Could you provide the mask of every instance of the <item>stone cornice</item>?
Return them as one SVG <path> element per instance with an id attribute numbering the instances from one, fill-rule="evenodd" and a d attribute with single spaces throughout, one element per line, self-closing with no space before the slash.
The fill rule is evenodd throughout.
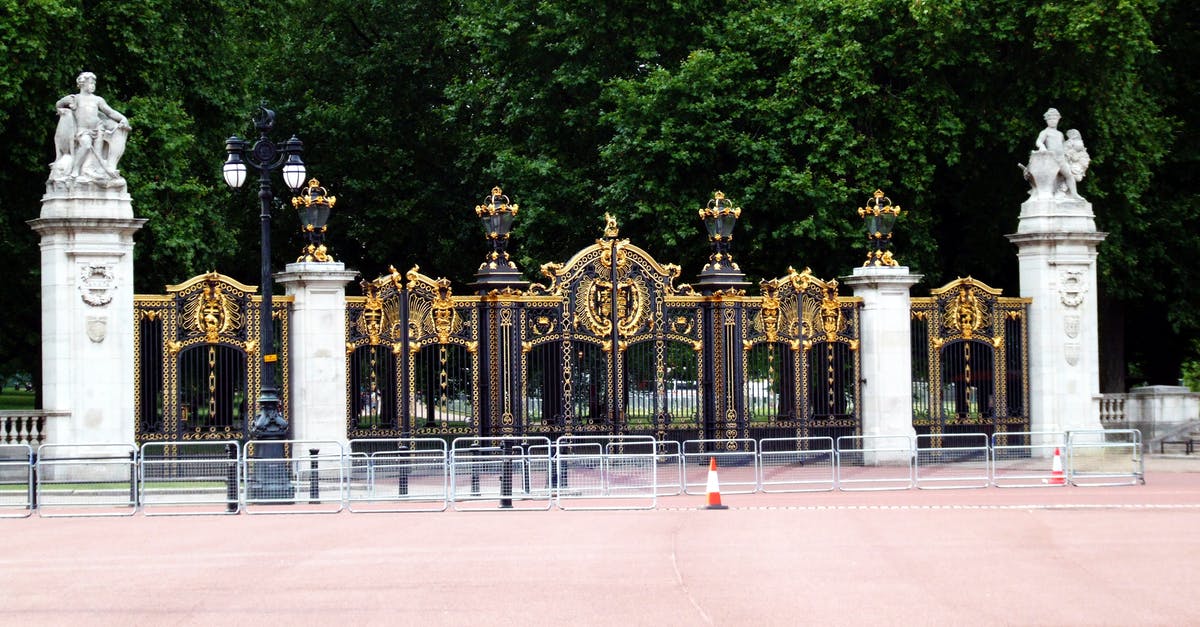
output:
<path id="1" fill-rule="evenodd" d="M 897 287 L 907 289 L 924 279 L 923 275 L 910 273 L 907 266 L 885 267 L 870 266 L 855 268 L 852 275 L 841 277 L 841 281 L 845 285 L 853 287 Z"/>
<path id="2" fill-rule="evenodd" d="M 276 282 L 283 284 L 293 283 L 298 284 L 327 283 L 339 284 L 343 286 L 355 280 L 360 274 L 355 270 L 345 270 L 344 264 L 337 262 L 298 262 L 289 264 L 288 263 L 284 272 L 280 272 L 273 275 Z"/>
<path id="3" fill-rule="evenodd" d="M 118 232 L 125 235 L 131 235 L 140 229 L 149 220 L 142 218 L 111 218 L 89 217 L 58 217 L 54 218 L 39 218 L 25 221 L 32 229 L 41 236 L 51 235 L 63 232 L 106 233 Z"/>
<path id="4" fill-rule="evenodd" d="M 1020 246 L 1039 243 L 1091 243 L 1098 244 L 1107 238 L 1108 232 L 1091 231 L 1087 232 L 1043 231 L 1039 232 L 1016 233 L 1004 235 L 1007 239 L 1015 245 Z"/>

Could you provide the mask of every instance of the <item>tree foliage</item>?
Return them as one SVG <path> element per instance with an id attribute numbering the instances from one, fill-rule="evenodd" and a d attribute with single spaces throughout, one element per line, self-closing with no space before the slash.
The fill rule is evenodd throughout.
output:
<path id="1" fill-rule="evenodd" d="M 229 192 L 215 184 L 225 136 L 250 133 L 249 118 L 260 97 L 277 108 L 279 141 L 294 132 L 305 141 L 308 170 L 340 198 L 329 228 L 334 256 L 369 276 L 419 263 L 424 271 L 469 283 L 486 247 L 471 208 L 497 183 L 522 206 L 510 249 L 531 279 L 542 262 L 561 261 L 596 237 L 605 211 L 618 216 L 623 235 L 694 277 L 708 252 L 696 211 L 719 188 L 744 209 L 734 239 L 734 255 L 751 279 L 782 275 L 788 266 L 811 266 L 819 276 L 843 276 L 864 257 L 862 225 L 854 211 L 879 187 L 906 210 L 896 229 L 896 256 L 933 286 L 968 274 L 1017 294 L 1015 250 L 1003 235 L 1014 232 L 1025 188 L 1015 164 L 1025 161 L 1048 106 L 1062 110 L 1064 127 L 1081 129 L 1093 160 L 1080 190 L 1095 206 L 1099 227 L 1109 233 L 1100 254 L 1101 291 L 1114 332 L 1102 341 L 1109 356 L 1126 346 L 1136 374 L 1154 382 L 1173 381 L 1200 334 L 1200 282 L 1188 259 L 1195 247 L 1196 188 L 1196 62 L 1190 48 L 1198 9 L 1185 1 L 867 0 L 862 2 L 666 0 L 604 2 L 515 0 L 329 0 L 132 0 L 1 0 L 0 121 L 8 151 L 0 157 L 0 178 L 11 192 L 0 203 L 0 233 L 26 265 L 13 281 L 24 297 L 5 329 L 36 327 L 36 240 L 23 221 L 36 216 L 52 136 L 53 104 L 83 68 L 100 74 L 100 91 L 136 128 L 123 164 L 138 215 L 151 220 L 137 238 L 137 289 L 148 292 L 212 267 L 257 283 L 257 203 L 252 191 Z M 299 244 L 290 212 L 277 211 L 274 227 L 276 268 L 293 259 Z M 0 333 L 4 356 L 34 353 L 29 333 Z M 1165 360 L 1149 352 L 1167 345 Z"/>

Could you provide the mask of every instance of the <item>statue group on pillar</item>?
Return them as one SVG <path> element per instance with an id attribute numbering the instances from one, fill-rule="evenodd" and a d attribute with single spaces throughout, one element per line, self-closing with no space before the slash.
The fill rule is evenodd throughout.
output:
<path id="1" fill-rule="evenodd" d="M 91 72 L 83 72 L 77 78 L 78 93 L 65 96 L 55 104 L 59 119 L 54 138 L 55 148 L 55 159 L 51 166 L 48 189 L 71 189 L 81 185 L 90 185 L 105 188 L 124 188 L 125 182 L 116 167 L 124 151 L 131 128 L 126 117 L 109 106 L 103 98 L 96 95 L 96 75 Z"/>
<path id="2" fill-rule="evenodd" d="M 1062 115 L 1052 107 L 1043 115 L 1047 125 L 1039 134 L 1035 142 L 1036 149 L 1030 153 L 1029 164 L 1020 166 L 1031 185 L 1030 197 L 1041 199 L 1063 199 L 1083 201 L 1077 190 L 1077 183 L 1082 180 L 1091 161 L 1079 130 L 1069 129 L 1065 136 L 1057 127 Z"/>

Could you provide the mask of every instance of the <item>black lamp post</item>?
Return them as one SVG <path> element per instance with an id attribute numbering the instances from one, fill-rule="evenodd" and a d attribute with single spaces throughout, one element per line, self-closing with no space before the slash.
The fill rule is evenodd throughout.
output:
<path id="1" fill-rule="evenodd" d="M 743 289 L 749 285 L 739 267 L 733 260 L 731 253 L 732 232 L 741 213 L 741 208 L 733 206 L 722 191 L 716 191 L 705 207 L 699 210 L 699 216 L 704 222 L 713 251 L 699 276 L 698 285 L 704 290 Z"/>
<path id="2" fill-rule="evenodd" d="M 275 381 L 275 363 L 277 359 L 272 311 L 272 275 L 270 266 L 271 248 L 270 238 L 271 204 L 274 198 L 270 182 L 270 172 L 281 168 L 285 182 L 294 192 L 301 187 L 305 178 L 305 167 L 300 157 L 303 147 L 301 141 L 294 136 L 278 147 L 267 137 L 274 125 L 275 113 L 261 105 L 259 113 L 253 121 L 260 136 L 246 155 L 246 148 L 248 143 L 235 135 L 226 140 L 228 157 L 223 168 L 224 179 L 232 188 L 240 188 L 245 181 L 248 167 L 258 171 L 261 227 L 261 289 L 260 328 L 261 382 L 257 414 L 250 428 L 250 435 L 257 440 L 281 440 L 287 437 L 288 421 L 280 410 L 280 400 Z M 263 472 L 255 474 L 250 483 L 251 496 L 261 498 L 291 498 L 294 492 L 286 472 L 286 463 L 281 469 L 259 464 Z M 257 447 L 258 456 L 267 459 L 280 459 L 284 456 L 282 444 Z"/>
<path id="3" fill-rule="evenodd" d="M 486 235 L 492 247 L 476 274 L 476 281 L 472 284 L 481 292 L 486 292 L 494 289 L 521 288 L 527 285 L 516 266 L 507 253 L 507 247 L 513 223 L 519 209 L 519 205 L 510 203 L 509 197 L 504 194 L 499 186 L 493 188 L 481 205 L 477 205 L 475 210 L 483 226 Z"/>
<path id="4" fill-rule="evenodd" d="M 864 207 L 858 209 L 859 216 L 863 218 L 865 222 L 869 247 L 867 259 L 863 266 L 898 266 L 897 262 L 889 249 L 894 225 L 901 211 L 901 207 L 892 205 L 890 200 L 882 191 L 877 189 Z"/>
<path id="5" fill-rule="evenodd" d="M 304 194 L 293 198 L 292 204 L 298 210 L 303 232 L 308 242 L 296 262 L 330 262 L 334 261 L 324 244 L 327 223 L 332 209 L 336 202 L 336 197 L 328 194 L 326 188 L 322 187 L 317 179 L 313 178 L 309 181 Z"/>

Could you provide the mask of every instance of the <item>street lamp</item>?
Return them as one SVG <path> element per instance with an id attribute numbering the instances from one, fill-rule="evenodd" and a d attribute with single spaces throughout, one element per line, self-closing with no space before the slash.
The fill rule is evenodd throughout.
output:
<path id="1" fill-rule="evenodd" d="M 237 189 L 245 182 L 248 167 L 258 171 L 261 227 L 261 264 L 260 351 L 262 362 L 258 412 L 250 428 L 250 435 L 257 440 L 281 440 L 287 437 L 288 423 L 280 408 L 280 400 L 275 381 L 276 346 L 272 313 L 272 275 L 270 266 L 271 248 L 270 237 L 271 205 L 274 198 L 270 182 L 270 172 L 281 168 L 285 183 L 295 192 L 302 186 L 305 178 L 305 167 L 300 157 L 303 147 L 302 142 L 294 135 L 279 148 L 267 135 L 274 127 L 275 112 L 261 105 L 253 123 L 260 136 L 247 154 L 246 149 L 248 143 L 235 135 L 227 140 L 227 159 L 223 167 L 223 176 L 228 185 Z M 255 496 L 270 498 L 291 498 L 293 491 L 285 469 L 269 468 L 264 465 L 264 474 L 252 478 L 250 489 Z M 282 443 L 259 447 L 258 456 L 267 459 L 283 459 Z"/>
<path id="2" fill-rule="evenodd" d="M 705 207 L 699 210 L 699 215 L 705 225 L 713 252 L 709 255 L 709 260 L 700 273 L 699 285 L 703 288 L 719 290 L 743 288 L 749 285 L 739 267 L 733 260 L 730 250 L 733 230 L 742 210 L 725 197 L 724 192 L 716 191 Z"/>
<path id="3" fill-rule="evenodd" d="M 482 292 L 498 289 L 511 288 L 520 289 L 526 285 L 516 265 L 510 258 L 507 248 L 513 223 L 520 207 L 510 201 L 499 186 L 493 188 L 482 204 L 476 206 L 475 211 L 483 226 L 485 234 L 492 247 L 476 274 L 476 281 L 472 285 Z"/>
<path id="4" fill-rule="evenodd" d="M 303 232 L 307 240 L 307 244 L 296 262 L 334 262 L 324 243 L 327 222 L 332 209 L 336 203 L 336 197 L 328 194 L 326 188 L 322 187 L 317 179 L 313 178 L 309 181 L 305 192 L 300 196 L 294 197 L 292 201 L 294 207 L 298 210 Z"/>
<path id="5" fill-rule="evenodd" d="M 892 230 L 901 211 L 900 206 L 894 206 L 881 190 L 877 189 L 864 207 L 858 209 L 859 216 L 864 219 L 866 228 L 869 247 L 867 259 L 863 266 L 897 266 L 898 264 L 889 248 L 892 236 Z"/>

